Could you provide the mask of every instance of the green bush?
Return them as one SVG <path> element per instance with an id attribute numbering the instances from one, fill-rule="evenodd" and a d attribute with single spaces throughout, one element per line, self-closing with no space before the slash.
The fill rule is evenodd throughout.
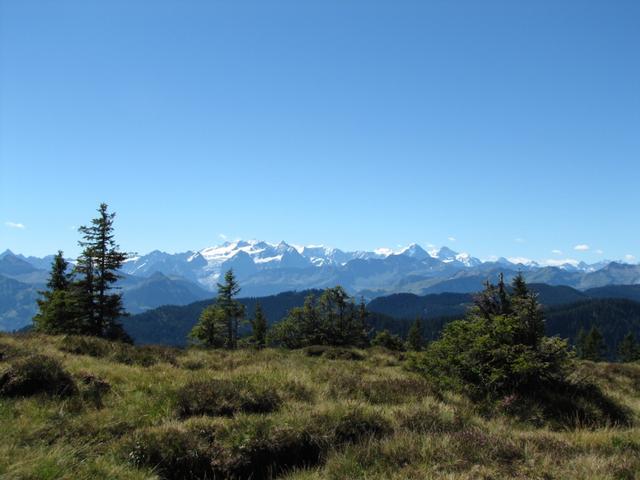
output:
<path id="1" fill-rule="evenodd" d="M 175 348 L 155 345 L 135 346 L 125 343 L 107 340 L 95 337 L 71 335 L 66 335 L 61 342 L 59 348 L 62 351 L 78 355 L 86 355 L 99 358 L 108 358 L 119 363 L 130 365 L 151 366 L 162 362 L 177 365 L 177 357 L 180 351 Z"/>
<path id="2" fill-rule="evenodd" d="M 131 464 L 139 468 L 144 467 L 152 468 L 162 479 L 177 480 L 199 478 L 214 478 L 214 473 L 210 457 L 209 445 L 192 432 L 183 429 L 175 426 L 163 426 L 136 431 L 122 442 L 121 451 Z"/>
<path id="3" fill-rule="evenodd" d="M 332 446 L 351 443 L 356 443 L 368 438 L 377 437 L 381 437 L 390 434 L 393 430 L 390 423 L 377 412 L 367 410 L 358 406 L 343 410 L 341 409 L 336 411 L 314 415 L 312 419 L 312 430 L 314 430 L 316 435 L 326 438 Z"/>
<path id="4" fill-rule="evenodd" d="M 420 434 L 435 433 L 448 433 L 462 430 L 470 424 L 469 416 L 460 412 L 452 410 L 442 410 L 432 405 L 427 406 L 421 405 L 417 405 L 412 408 L 401 410 L 398 414 L 397 418 L 400 425 L 406 429 Z"/>
<path id="5" fill-rule="evenodd" d="M 99 358 L 107 357 L 113 349 L 112 342 L 97 337 L 93 337 L 74 335 L 67 335 L 62 338 L 59 347 L 61 351 L 78 355 L 86 355 Z"/>
<path id="6" fill-rule="evenodd" d="M 364 359 L 364 357 L 360 352 L 348 348 L 327 346 L 321 345 L 317 345 L 315 346 L 310 346 L 303 349 L 305 355 L 312 357 L 321 357 L 336 360 L 354 360 L 358 361 Z"/>
<path id="7" fill-rule="evenodd" d="M 0 376 L 0 396 L 29 396 L 42 393 L 59 396 L 70 396 L 77 392 L 76 386 L 71 376 L 61 365 L 57 360 L 43 355 L 34 355 L 23 358 L 19 358 L 9 365 Z"/>
<path id="8" fill-rule="evenodd" d="M 302 426 L 278 425 L 265 418 L 261 418 L 248 425 L 236 427 L 235 439 L 224 454 L 213 460 L 216 469 L 224 473 L 223 478 L 254 479 L 271 479 L 289 470 L 296 468 L 306 468 L 319 464 L 327 446 L 322 440 L 315 437 Z"/>
<path id="9" fill-rule="evenodd" d="M 628 410 L 604 394 L 598 386 L 587 382 L 559 382 L 554 386 L 550 386 L 526 397 L 517 395 L 507 397 L 497 404 L 499 409 L 524 421 L 540 425 L 547 424 L 559 428 L 577 428 L 586 427 L 590 428 L 621 425 L 628 426 L 632 424 L 631 415 Z"/>
<path id="10" fill-rule="evenodd" d="M 623 423 L 628 422 L 626 412 L 595 386 L 583 382 L 577 383 L 570 379 L 571 355 L 566 342 L 557 337 L 544 337 L 544 315 L 534 295 L 530 293 L 521 276 L 514 279 L 512 295 L 508 292 L 502 280 L 497 287 L 489 284 L 476 300 L 476 306 L 470 310 L 465 319 L 453 322 L 446 326 L 439 340 L 430 344 L 425 353 L 412 355 L 408 366 L 421 372 L 439 387 L 459 390 L 480 403 L 488 412 L 497 409 L 537 424 L 549 423 L 559 425 Z"/>
<path id="11" fill-rule="evenodd" d="M 390 333 L 388 330 L 382 330 L 376 334 L 371 343 L 374 346 L 382 347 L 394 351 L 405 351 L 405 344 L 401 338 L 398 335 Z"/>
<path id="12" fill-rule="evenodd" d="M 224 416 L 231 416 L 238 412 L 257 413 L 268 413 L 277 410 L 281 404 L 281 399 L 276 390 L 268 386 L 261 386 L 258 381 L 243 377 L 230 380 L 224 379 L 197 380 L 188 383 L 177 391 L 177 409 L 179 417 L 187 417 L 197 415 Z"/>
<path id="13" fill-rule="evenodd" d="M 431 343 L 423 355 L 417 354 L 412 356 L 409 366 L 421 372 L 441 387 L 458 389 L 478 400 L 496 400 L 511 394 L 530 395 L 549 385 L 564 381 L 568 373 L 570 354 L 567 343 L 557 338 L 545 337 L 543 313 L 534 295 L 529 292 L 521 277 L 514 279 L 514 294 L 509 294 L 502 280 L 497 287 L 489 284 L 476 300 L 476 306 L 469 311 L 465 319 L 452 322 L 445 327 L 439 340 Z"/>

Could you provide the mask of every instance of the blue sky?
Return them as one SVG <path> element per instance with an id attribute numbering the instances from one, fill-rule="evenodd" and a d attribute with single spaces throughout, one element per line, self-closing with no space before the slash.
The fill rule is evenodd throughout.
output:
<path id="1" fill-rule="evenodd" d="M 586 261 L 640 254 L 640 4 L 637 0 L 435 1 L 324 0 L 320 1 L 135 1 L 0 1 L 0 248 L 39 256 L 61 248 L 75 256 L 78 225 L 89 222 L 99 202 L 105 201 L 118 213 L 117 236 L 122 247 L 130 251 L 199 249 L 222 241 L 221 237 L 325 244 L 347 249 L 368 249 L 412 243 L 445 245 L 485 258 L 498 255 L 545 259 L 573 258 Z"/>

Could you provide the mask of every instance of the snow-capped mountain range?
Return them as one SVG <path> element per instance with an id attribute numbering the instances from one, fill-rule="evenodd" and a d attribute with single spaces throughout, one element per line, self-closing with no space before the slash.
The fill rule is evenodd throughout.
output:
<path id="1" fill-rule="evenodd" d="M 341 285 L 351 294 L 369 300 L 394 293 L 412 293 L 420 295 L 445 292 L 466 293 L 478 291 L 486 280 L 495 281 L 500 272 L 509 280 L 521 271 L 529 282 L 568 286 L 581 290 L 606 286 L 640 284 L 640 265 L 621 262 L 600 262 L 592 265 L 574 262 L 553 266 L 539 264 L 526 259 L 500 258 L 484 261 L 465 253 L 458 253 L 447 247 L 426 250 L 416 243 L 397 250 L 387 249 L 350 252 L 318 245 L 302 246 L 253 240 L 228 242 L 199 250 L 173 254 L 157 251 L 131 258 L 124 265 L 119 283 L 127 310 L 135 314 L 166 304 L 181 305 L 212 297 L 221 275 L 232 267 L 241 284 L 243 297 L 258 297 L 296 290 L 319 289 Z M 0 253 L 0 331 L 18 328 L 28 324 L 36 309 L 35 300 L 47 281 L 53 256 L 40 258 L 7 252 Z"/>
<path id="2" fill-rule="evenodd" d="M 133 275 L 146 275 L 154 271 L 194 277 L 205 286 L 214 286 L 220 275 L 230 268 L 234 269 L 240 278 L 263 270 L 282 269 L 335 268 L 344 267 L 353 260 L 381 260 L 393 257 L 406 257 L 433 266 L 439 262 L 460 268 L 479 266 L 482 262 L 466 253 L 457 253 L 447 247 L 427 251 L 415 243 L 397 250 L 380 248 L 374 251 L 356 251 L 348 252 L 338 249 L 321 245 L 300 246 L 287 244 L 283 241 L 277 244 L 254 240 L 247 241 L 239 240 L 196 251 L 174 254 L 154 251 L 146 255 L 133 257 L 126 262 L 124 272 Z"/>
<path id="3" fill-rule="evenodd" d="M 471 289 L 469 282 L 503 270 L 508 275 L 522 271 L 533 281 L 570 285 L 581 288 L 582 276 L 598 272 L 612 265 L 619 265 L 624 269 L 627 265 L 622 262 L 601 262 L 593 265 L 570 263 L 553 266 L 546 266 L 524 259 L 499 258 L 495 260 L 483 261 L 466 253 L 456 252 L 447 247 L 427 250 L 415 243 L 400 249 L 379 249 L 372 251 L 345 251 L 320 245 L 300 246 L 282 242 L 275 244 L 257 240 L 240 240 L 198 250 L 172 254 L 156 251 L 129 259 L 123 269 L 126 274 L 147 276 L 157 271 L 170 275 L 178 275 L 194 281 L 213 291 L 220 276 L 231 267 L 245 287 L 245 294 L 258 295 L 277 293 L 289 289 L 320 288 L 341 283 L 354 293 L 372 295 L 406 291 L 418 293 L 440 289 L 437 284 L 448 285 L 453 291 Z M 640 277 L 624 278 L 632 283 L 640 282 Z"/>

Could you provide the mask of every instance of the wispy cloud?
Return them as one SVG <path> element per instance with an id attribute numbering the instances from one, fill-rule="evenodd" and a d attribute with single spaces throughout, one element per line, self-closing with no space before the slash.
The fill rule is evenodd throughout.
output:
<path id="1" fill-rule="evenodd" d="M 601 249 L 598 249 L 593 252 L 598 255 L 603 255 L 604 253 L 605 252 Z"/>
<path id="2" fill-rule="evenodd" d="M 632 262 L 636 260 L 636 256 L 635 256 L 631 254 L 628 254 L 624 257 L 626 261 Z"/>
<path id="3" fill-rule="evenodd" d="M 227 240 L 228 239 L 227 235 L 223 234 L 224 233 L 220 233 L 219 232 L 218 237 L 223 240 Z"/>
<path id="4" fill-rule="evenodd" d="M 458 240 L 455 237 L 451 236 L 449 236 L 448 239 L 450 242 L 455 242 Z"/>
<path id="5" fill-rule="evenodd" d="M 513 240 L 517 243 L 521 243 L 521 244 L 526 242 L 526 240 L 524 238 L 518 237 Z"/>
<path id="6" fill-rule="evenodd" d="M 562 255 L 563 252 L 562 251 L 558 249 L 555 249 L 551 251 L 552 254 L 557 255 Z"/>
<path id="7" fill-rule="evenodd" d="M 585 244 L 579 244 L 574 247 L 574 250 L 579 251 L 587 251 L 590 249 L 589 245 Z"/>
<path id="8" fill-rule="evenodd" d="M 24 225 L 25 224 L 8 221 L 6 223 L 5 221 L 5 226 L 9 228 L 16 229 L 26 229 L 26 226 Z"/>

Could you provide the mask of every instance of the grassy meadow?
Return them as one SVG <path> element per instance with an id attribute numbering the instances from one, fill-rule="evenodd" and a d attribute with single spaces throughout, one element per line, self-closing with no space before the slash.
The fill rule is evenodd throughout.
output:
<path id="1" fill-rule="evenodd" d="M 601 423 L 561 425 L 519 421 L 498 411 L 490 414 L 460 395 L 438 391 L 418 374 L 407 370 L 406 354 L 375 348 L 365 350 L 314 348 L 290 351 L 273 349 L 236 351 L 134 347 L 91 338 L 35 335 L 0 335 L 0 479 L 26 479 L 279 478 L 292 480 L 339 479 L 627 479 L 640 478 L 640 364 L 576 363 L 573 375 L 591 380 L 627 412 L 629 420 L 625 425 Z"/>

